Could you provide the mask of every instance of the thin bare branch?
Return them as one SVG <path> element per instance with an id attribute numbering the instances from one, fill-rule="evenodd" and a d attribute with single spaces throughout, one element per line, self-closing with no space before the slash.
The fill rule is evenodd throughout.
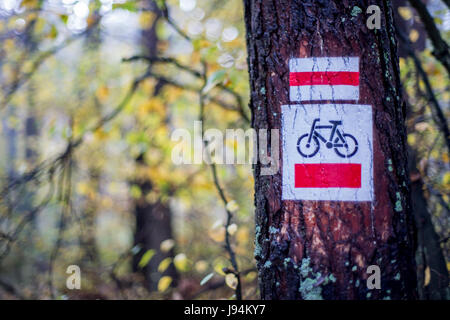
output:
<path id="1" fill-rule="evenodd" d="M 81 33 L 71 37 L 59 45 L 43 53 L 37 58 L 33 61 L 31 66 L 30 71 L 19 76 L 15 79 L 7 92 L 4 94 L 3 101 L 0 102 L 0 109 L 3 109 L 10 102 L 14 95 L 34 74 L 43 63 L 50 57 L 54 55 L 75 41 L 81 38 L 91 31 L 95 27 L 99 24 L 99 20 L 96 20 L 91 26 Z"/>
<path id="2" fill-rule="evenodd" d="M 435 23 L 433 18 L 428 10 L 426 5 L 420 0 L 409 0 L 410 3 L 416 10 L 421 19 L 422 22 L 433 45 L 434 49 L 433 54 L 442 64 L 446 69 L 450 75 L 450 53 L 448 44 L 446 42 L 442 37 Z M 448 6 L 448 0 L 447 1 Z"/>
<path id="3" fill-rule="evenodd" d="M 412 47 L 412 46 L 408 38 L 397 28 L 397 33 L 400 39 L 404 44 L 408 55 L 412 58 L 418 73 L 422 79 L 424 83 L 428 98 L 434 108 L 434 111 L 438 119 L 437 124 L 444 136 L 445 141 L 447 147 L 450 153 L 450 131 L 447 122 L 447 120 L 437 99 L 434 93 L 430 82 L 426 72 L 425 72 L 420 61 Z"/>
<path id="4" fill-rule="evenodd" d="M 231 224 L 233 213 L 228 209 L 227 205 L 229 201 L 226 196 L 224 190 L 220 184 L 219 179 L 217 173 L 217 168 L 215 163 L 212 160 L 210 166 L 213 177 L 214 184 L 219 194 L 219 196 L 224 205 L 227 216 L 227 219 L 225 225 L 225 248 L 229 255 L 231 264 L 233 268 L 234 273 L 237 279 L 237 285 L 235 290 L 236 300 L 242 300 L 242 294 L 241 281 L 236 256 L 234 251 L 231 245 L 230 236 L 228 228 Z M 203 129 L 204 121 L 205 97 L 203 93 L 203 88 L 207 85 L 206 70 L 206 66 L 204 63 L 203 81 L 203 85 L 201 89 L 198 94 L 199 94 L 200 111 L 199 118 L 202 124 L 202 131 Z M 206 148 L 208 144 L 206 140 L 203 140 L 204 147 Z"/>

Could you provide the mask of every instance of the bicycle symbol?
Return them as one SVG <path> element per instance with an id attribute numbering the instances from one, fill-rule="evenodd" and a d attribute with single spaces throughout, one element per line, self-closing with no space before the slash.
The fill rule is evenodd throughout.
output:
<path id="1" fill-rule="evenodd" d="M 320 148 L 320 141 L 322 141 L 328 149 L 334 148 L 337 155 L 343 158 L 349 158 L 355 155 L 358 150 L 358 143 L 355 137 L 349 134 L 343 132 L 337 127 L 342 125 L 342 121 L 336 120 L 332 120 L 328 121 L 333 125 L 317 125 L 321 118 L 317 118 L 313 121 L 310 132 L 299 137 L 297 144 L 297 151 L 304 157 L 314 157 L 318 152 Z M 324 129 L 332 129 L 328 140 L 323 137 L 318 131 Z"/>

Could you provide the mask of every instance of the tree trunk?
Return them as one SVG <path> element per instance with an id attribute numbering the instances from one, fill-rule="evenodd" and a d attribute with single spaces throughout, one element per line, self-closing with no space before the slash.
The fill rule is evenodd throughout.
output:
<path id="1" fill-rule="evenodd" d="M 283 161 L 277 175 L 261 176 L 261 164 L 255 166 L 256 244 L 255 254 L 258 264 L 261 295 L 262 299 L 416 299 L 413 220 L 411 209 L 406 145 L 405 106 L 401 94 L 396 39 L 394 33 L 390 1 L 355 1 L 343 0 L 297 1 L 244 0 L 251 93 L 252 126 L 256 129 L 281 129 L 281 105 L 298 104 L 290 101 L 289 94 L 290 77 L 289 62 L 290 58 L 325 57 L 359 57 L 359 99 L 357 103 L 371 106 L 373 127 L 372 157 L 373 201 L 326 201 L 298 199 L 282 201 Z M 381 29 L 368 30 L 366 10 L 372 4 L 378 5 L 381 10 Z M 369 265 L 379 265 L 381 276 L 381 289 L 369 289 L 367 284 Z M 283 139 L 280 134 L 280 154 Z"/>
<path id="2" fill-rule="evenodd" d="M 142 195 L 134 204 L 136 219 L 136 226 L 134 238 L 135 244 L 141 247 L 140 252 L 134 256 L 133 263 L 133 271 L 142 271 L 147 284 L 147 288 L 151 291 L 156 291 L 159 280 L 163 276 L 169 276 L 172 278 L 171 287 L 177 286 L 177 271 L 172 263 L 162 274 L 157 271 L 160 263 L 165 259 L 174 257 L 174 248 L 164 253 L 160 248 L 161 242 L 169 239 L 173 239 L 172 224 L 172 215 L 171 210 L 168 204 L 157 201 L 154 203 L 149 202 L 147 195 L 152 189 L 152 182 L 146 179 L 137 179 L 134 183 L 140 188 Z M 158 21 L 162 16 L 162 14 L 154 1 L 150 0 L 146 4 L 145 10 L 152 11 L 155 15 L 152 25 L 148 29 L 144 29 L 142 33 L 144 50 L 149 57 L 157 57 L 157 50 L 158 38 L 156 29 Z M 146 266 L 142 269 L 138 266 L 143 255 L 149 250 L 155 250 L 155 254 Z M 137 167 L 145 166 L 145 153 L 142 153 L 136 160 Z M 152 95 L 157 95 L 162 86 L 157 84 Z"/>
<path id="3" fill-rule="evenodd" d="M 424 195 L 424 186 L 421 175 L 416 166 L 417 161 L 416 152 L 409 148 L 410 161 L 409 162 L 411 177 L 411 183 L 412 205 L 417 230 L 418 248 L 417 253 L 418 269 L 418 277 L 420 285 L 419 294 L 421 299 L 444 300 L 449 299 L 449 277 L 445 259 L 440 244 L 439 237 L 435 230 L 432 222 L 430 213 L 427 206 L 427 200 Z M 425 271 L 428 266 L 429 270 L 429 283 L 425 284 Z"/>
<path id="4" fill-rule="evenodd" d="M 159 281 L 162 276 L 170 276 L 172 280 L 171 286 L 176 286 L 177 280 L 177 274 L 173 263 L 162 273 L 158 272 L 158 265 L 166 258 L 175 256 L 173 248 L 167 252 L 161 251 L 160 246 L 163 240 L 173 239 L 171 220 L 171 211 L 167 204 L 163 203 L 149 203 L 145 196 L 150 192 L 152 187 L 149 181 L 140 181 L 138 184 L 141 189 L 143 196 L 136 201 L 135 208 L 136 222 L 135 243 L 141 247 L 140 252 L 134 256 L 133 263 L 133 269 L 136 271 L 142 271 L 146 281 L 147 287 L 150 291 L 156 291 Z M 155 254 L 144 268 L 140 269 L 139 263 L 143 255 L 149 250 L 154 250 Z"/>
<path id="5" fill-rule="evenodd" d="M 83 251 L 81 260 L 82 264 L 81 268 L 85 267 L 95 269 L 100 265 L 100 254 L 97 242 L 96 230 L 98 229 L 97 220 L 99 208 L 96 197 L 87 196 L 83 199 L 81 216 L 83 225 L 83 232 L 80 236 L 80 244 Z M 92 64 L 87 73 L 78 74 L 80 79 L 77 83 L 83 83 L 88 79 L 97 79 L 100 73 L 100 51 L 103 40 L 101 36 L 101 32 L 100 28 L 94 28 L 87 33 L 84 43 L 84 47 Z M 88 166 L 88 183 L 96 195 L 100 192 L 101 184 L 101 170 L 96 162 Z M 81 104 L 86 94 L 85 89 L 78 85 L 75 90 Z M 96 117 L 101 117 L 101 105 L 96 101 L 94 107 Z M 98 279 L 92 279 L 95 281 Z"/>

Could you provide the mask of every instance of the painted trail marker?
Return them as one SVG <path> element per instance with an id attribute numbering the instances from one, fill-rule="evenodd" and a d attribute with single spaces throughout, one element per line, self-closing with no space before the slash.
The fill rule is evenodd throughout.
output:
<path id="1" fill-rule="evenodd" d="M 309 104 L 305 105 L 285 105 L 281 106 L 282 114 L 282 129 L 283 175 L 282 200 L 318 200 L 341 201 L 372 201 L 374 197 L 373 182 L 373 160 L 372 109 L 370 105 L 345 104 Z"/>
<path id="2" fill-rule="evenodd" d="M 359 57 L 313 57 L 311 58 L 294 58 L 289 60 L 290 79 L 290 101 L 311 101 L 328 100 L 332 101 L 343 100 L 359 100 Z"/>

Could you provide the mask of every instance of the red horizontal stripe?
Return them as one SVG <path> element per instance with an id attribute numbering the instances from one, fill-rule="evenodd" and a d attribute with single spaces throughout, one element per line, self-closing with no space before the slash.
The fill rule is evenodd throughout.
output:
<path id="1" fill-rule="evenodd" d="M 359 86 L 359 72 L 327 72 L 290 72 L 290 86 L 315 85 L 346 85 Z"/>
<path id="2" fill-rule="evenodd" d="M 327 164 L 295 164 L 295 188 L 329 188 L 333 187 L 350 188 L 361 188 L 361 164 L 341 164 L 329 163 Z"/>

